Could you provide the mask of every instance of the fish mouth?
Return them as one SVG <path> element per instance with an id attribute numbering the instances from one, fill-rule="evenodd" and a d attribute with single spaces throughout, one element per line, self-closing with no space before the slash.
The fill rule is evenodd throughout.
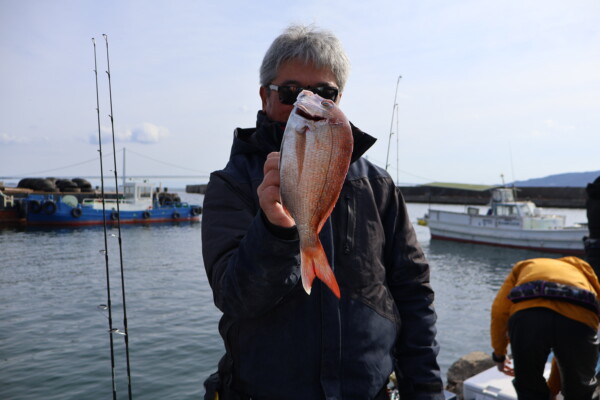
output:
<path id="1" fill-rule="evenodd" d="M 320 121 L 327 119 L 321 116 L 313 115 L 312 115 L 305 110 L 299 107 L 296 110 L 296 114 L 300 116 L 305 119 L 317 122 Z"/>

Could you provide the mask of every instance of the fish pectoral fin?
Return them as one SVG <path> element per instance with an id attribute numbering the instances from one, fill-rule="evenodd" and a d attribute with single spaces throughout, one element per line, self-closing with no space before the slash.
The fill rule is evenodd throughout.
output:
<path id="1" fill-rule="evenodd" d="M 330 266 L 323 248 L 319 242 L 316 246 L 301 249 L 301 274 L 303 286 L 308 295 L 311 293 L 312 284 L 314 280 L 315 276 L 327 285 L 337 298 L 340 299 L 340 290 L 334 274 Z"/>
<path id="2" fill-rule="evenodd" d="M 297 126 L 295 131 L 296 131 L 297 134 L 302 135 L 304 136 L 308 130 L 309 128 L 309 126 L 305 124 L 304 124 L 300 126 Z"/>

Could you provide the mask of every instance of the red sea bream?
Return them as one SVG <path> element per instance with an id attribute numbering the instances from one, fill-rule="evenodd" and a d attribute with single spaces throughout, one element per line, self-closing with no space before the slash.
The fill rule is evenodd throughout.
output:
<path id="1" fill-rule="evenodd" d="M 341 191 L 350 163 L 353 147 L 353 139 L 350 125 L 344 114 L 333 101 L 324 99 L 309 91 L 303 91 L 298 97 L 287 123 L 281 148 L 280 169 L 280 187 L 282 204 L 295 221 L 299 234 L 301 257 L 301 273 L 303 286 L 306 292 L 310 293 L 315 276 L 324 282 L 339 299 L 340 290 L 318 236 L 325 222 L 333 210 Z"/>

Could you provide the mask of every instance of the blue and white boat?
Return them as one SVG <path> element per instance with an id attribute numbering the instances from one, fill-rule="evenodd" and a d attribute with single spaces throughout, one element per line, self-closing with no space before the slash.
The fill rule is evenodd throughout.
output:
<path id="1" fill-rule="evenodd" d="M 27 213 L 27 225 L 46 226 L 78 226 L 103 224 L 105 219 L 107 224 L 116 224 L 118 220 L 122 224 L 143 224 L 163 222 L 200 221 L 200 216 L 202 209 L 200 205 L 191 205 L 185 202 L 181 202 L 177 194 L 153 190 L 154 186 L 146 180 L 125 182 L 118 199 L 114 196 L 108 199 L 105 193 L 104 206 L 102 196 L 83 194 L 49 193 L 30 193 L 25 200 Z"/>

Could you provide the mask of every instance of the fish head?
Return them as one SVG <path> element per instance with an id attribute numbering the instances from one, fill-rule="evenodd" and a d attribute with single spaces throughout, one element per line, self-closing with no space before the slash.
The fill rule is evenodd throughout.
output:
<path id="1" fill-rule="evenodd" d="M 343 123 L 346 119 L 344 115 L 334 101 L 322 98 L 322 97 L 308 90 L 303 90 L 298 96 L 293 109 L 292 114 L 296 115 L 308 121 L 312 121 L 316 123 L 339 123 Z"/>

